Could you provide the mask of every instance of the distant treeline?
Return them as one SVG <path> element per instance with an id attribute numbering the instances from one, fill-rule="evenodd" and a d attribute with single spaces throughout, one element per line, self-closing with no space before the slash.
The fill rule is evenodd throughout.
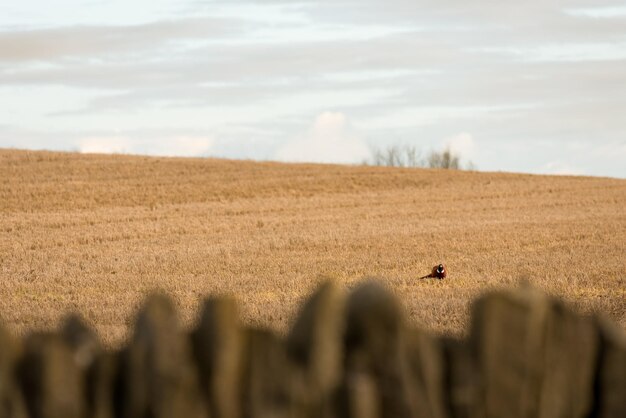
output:
<path id="1" fill-rule="evenodd" d="M 346 297 L 334 284 L 324 283 L 305 303 L 287 335 L 280 336 L 269 330 L 240 325 L 235 302 L 227 297 L 207 299 L 195 328 L 189 332 L 180 328 L 173 302 L 159 293 L 148 298 L 135 321 L 133 333 L 126 345 L 116 352 L 104 349 L 91 329 L 77 316 L 70 316 L 57 332 L 32 333 L 19 342 L 4 329 L 0 329 L 0 417 L 98 418 L 209 417 L 233 418 L 262 417 L 353 417 L 357 418 L 448 417 L 626 417 L 626 344 L 623 332 L 601 318 L 577 315 L 556 300 L 528 289 L 490 294 L 475 302 L 468 338 L 458 339 L 434 336 L 408 325 L 396 298 L 377 282 L 363 282 Z"/>
<path id="2" fill-rule="evenodd" d="M 400 145 L 396 144 L 383 148 L 374 148 L 372 152 L 373 157 L 363 163 L 367 165 L 397 167 L 405 167 L 409 168 L 413 167 L 460 170 L 463 169 L 474 170 L 476 166 L 471 162 L 463 163 L 460 155 L 448 148 L 441 151 L 431 151 L 424 157 L 420 150 L 413 145 Z"/>

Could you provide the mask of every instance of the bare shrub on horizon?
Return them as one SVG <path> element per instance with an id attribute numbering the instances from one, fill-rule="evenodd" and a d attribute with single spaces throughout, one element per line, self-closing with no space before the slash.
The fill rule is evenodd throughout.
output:
<path id="1" fill-rule="evenodd" d="M 407 144 L 402 145 L 398 144 L 393 144 L 385 148 L 374 148 L 372 159 L 363 163 L 366 165 L 391 167 L 414 168 L 426 168 L 439 169 L 462 170 L 476 170 L 475 166 L 470 160 L 463 166 L 461 156 L 453 151 L 448 147 L 441 151 L 432 150 L 427 157 L 423 157 L 421 152 L 416 146 Z"/>
<path id="2" fill-rule="evenodd" d="M 432 151 L 428 158 L 428 167 L 431 168 L 452 169 L 456 170 L 461 169 L 460 157 L 448 148 L 441 152 Z"/>
<path id="3" fill-rule="evenodd" d="M 378 148 L 374 149 L 371 165 L 377 166 L 400 167 L 424 167 L 424 161 L 419 150 L 414 145 L 401 145 L 395 144 L 383 149 Z"/>

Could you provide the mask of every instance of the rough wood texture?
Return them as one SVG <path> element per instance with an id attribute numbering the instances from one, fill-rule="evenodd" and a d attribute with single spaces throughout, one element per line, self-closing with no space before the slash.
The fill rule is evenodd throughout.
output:
<path id="1" fill-rule="evenodd" d="M 594 417 L 609 418 L 626 416 L 626 338 L 621 330 L 603 318 L 578 315 L 558 301 L 530 289 L 488 294 L 474 304 L 472 325 L 467 340 L 438 337 L 408 326 L 402 307 L 383 285 L 370 280 L 355 288 L 347 298 L 332 283 L 323 284 L 303 305 L 288 334 L 284 338 L 269 330 L 240 326 L 235 302 L 228 298 L 208 298 L 191 334 L 180 329 L 173 303 L 162 294 L 150 296 L 137 316 L 132 339 L 118 353 L 105 350 L 90 327 L 75 314 L 65 319 L 58 333 L 32 333 L 19 342 L 0 326 L 0 418 L 144 417 L 303 418 L 391 418 Z"/>

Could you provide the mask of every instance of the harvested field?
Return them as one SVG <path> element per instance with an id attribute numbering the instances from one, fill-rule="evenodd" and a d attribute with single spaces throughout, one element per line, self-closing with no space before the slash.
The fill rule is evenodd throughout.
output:
<path id="1" fill-rule="evenodd" d="M 242 318 L 248 323 L 285 330 L 297 306 L 322 277 L 330 277 L 349 287 L 365 276 L 381 276 L 404 303 L 409 319 L 437 332 L 462 334 L 467 324 L 469 302 L 485 290 L 518 285 L 520 280 L 559 296 L 584 312 L 603 311 L 626 329 L 626 181 L 618 179 L 361 167 L 265 163 L 204 159 L 179 159 L 0 150 L 0 316 L 15 332 L 54 327 L 68 310 L 79 310 L 109 345 L 117 345 L 125 338 L 135 310 L 148 291 L 161 288 L 173 296 L 185 321 L 193 321 L 202 296 L 212 293 L 233 293 L 240 302 Z M 444 280 L 416 280 L 441 261 L 448 265 L 449 277 Z"/>

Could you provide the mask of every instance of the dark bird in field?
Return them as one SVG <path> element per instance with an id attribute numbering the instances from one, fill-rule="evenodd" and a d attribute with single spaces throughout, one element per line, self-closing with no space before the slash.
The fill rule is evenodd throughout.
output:
<path id="1" fill-rule="evenodd" d="M 429 278 L 433 278 L 442 279 L 446 278 L 447 274 L 447 270 L 445 266 L 443 264 L 439 264 L 439 265 L 433 267 L 432 272 L 429 274 L 420 278 L 420 279 Z"/>

